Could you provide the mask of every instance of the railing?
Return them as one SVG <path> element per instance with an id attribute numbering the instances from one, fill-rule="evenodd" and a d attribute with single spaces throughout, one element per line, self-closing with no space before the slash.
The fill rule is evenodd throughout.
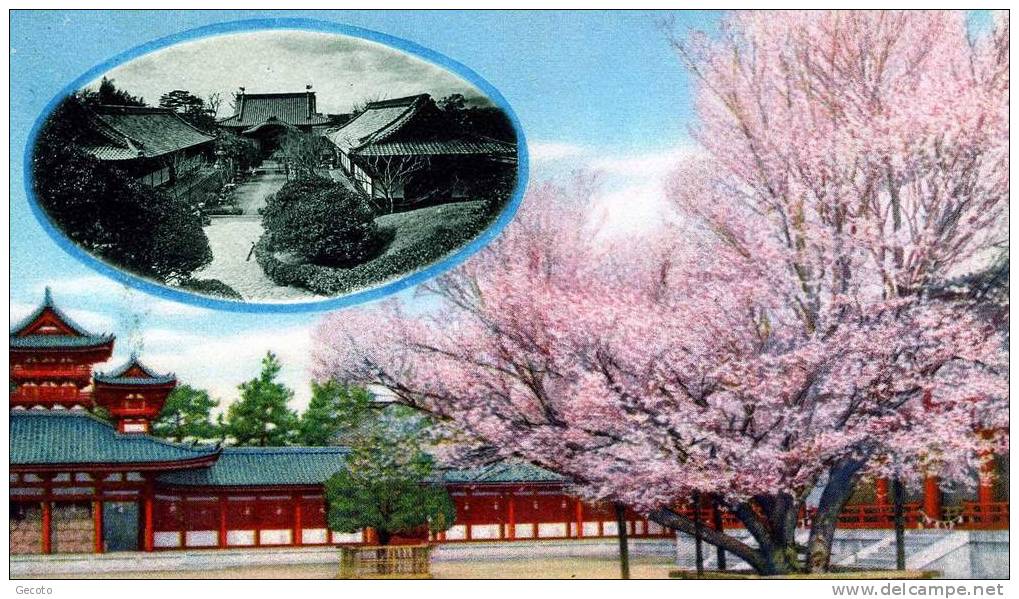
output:
<path id="1" fill-rule="evenodd" d="M 838 517 L 838 527 L 847 529 L 866 528 L 894 528 L 894 506 L 889 504 L 852 504 L 844 506 Z M 906 528 L 918 528 L 923 518 L 918 501 L 903 504 L 903 512 L 904 520 Z"/>
<path id="2" fill-rule="evenodd" d="M 51 365 L 33 365 L 29 366 L 21 365 L 16 365 L 11 368 L 11 372 L 12 378 L 19 379 L 41 378 L 41 379 L 64 378 L 82 378 L 89 379 L 91 376 L 91 367 L 87 365 L 78 365 L 55 364 Z"/>
<path id="3" fill-rule="evenodd" d="M 974 502 L 964 502 L 962 506 L 960 528 L 991 530 L 998 530 L 1009 529 L 1009 502 L 982 503 Z"/>
<path id="4" fill-rule="evenodd" d="M 107 406 L 106 408 L 110 413 L 111 415 L 121 417 L 139 416 L 148 417 L 155 417 L 159 414 L 161 406 L 154 404 L 147 407 L 136 407 L 126 408 L 115 406 Z"/>
<path id="5" fill-rule="evenodd" d="M 339 578 L 344 579 L 409 578 L 430 578 L 430 555 L 431 547 L 427 545 L 409 545 L 407 546 L 381 546 L 353 547 L 345 546 L 340 548 L 340 563 Z"/>
<path id="6" fill-rule="evenodd" d="M 45 403 L 63 403 L 72 402 L 91 403 L 92 399 L 89 393 L 83 392 L 76 387 L 66 386 L 20 386 L 11 396 L 12 401 L 42 402 Z"/>

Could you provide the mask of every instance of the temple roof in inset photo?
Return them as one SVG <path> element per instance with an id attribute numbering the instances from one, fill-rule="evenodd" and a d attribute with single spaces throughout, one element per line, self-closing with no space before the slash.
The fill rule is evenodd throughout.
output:
<path id="1" fill-rule="evenodd" d="M 213 142 L 215 138 L 190 124 L 171 109 L 151 107 L 125 106 L 102 106 L 89 107 L 92 118 L 91 124 L 98 139 L 84 149 L 101 160 L 116 161 L 158 157 Z"/>
<path id="2" fill-rule="evenodd" d="M 369 103 L 363 111 L 343 126 L 327 134 L 327 138 L 343 153 L 371 157 L 381 156 L 444 155 L 499 155 L 512 156 L 516 154 L 516 147 L 512 144 L 478 136 L 460 135 L 450 132 L 448 126 L 444 126 L 443 116 L 427 93 Z"/>
<path id="3" fill-rule="evenodd" d="M 332 120 L 326 115 L 321 114 L 316 111 L 315 91 L 300 92 L 248 94 L 241 93 L 237 95 L 237 113 L 219 121 L 219 126 L 242 130 L 256 128 L 264 124 L 281 124 L 295 126 L 317 126 L 330 124 Z"/>

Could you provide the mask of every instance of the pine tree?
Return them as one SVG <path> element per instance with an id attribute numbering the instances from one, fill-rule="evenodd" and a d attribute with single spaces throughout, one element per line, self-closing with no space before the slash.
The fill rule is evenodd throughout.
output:
<path id="1" fill-rule="evenodd" d="M 329 505 L 328 518 L 330 529 L 345 532 L 356 532 L 365 528 L 374 529 L 380 545 L 387 545 L 394 535 L 413 533 L 425 525 L 433 532 L 447 530 L 455 521 L 455 507 L 445 487 L 433 480 L 434 460 L 422 447 L 426 423 L 420 418 L 404 413 L 404 406 L 396 406 L 397 410 L 371 410 L 368 417 L 349 438 L 351 450 L 343 470 L 333 475 L 326 483 L 326 497 Z"/>
<path id="2" fill-rule="evenodd" d="M 211 420 L 211 410 L 218 405 L 218 401 L 212 399 L 206 391 L 194 388 L 187 384 L 178 387 L 168 396 L 160 416 L 152 423 L 152 434 L 179 442 L 190 439 L 207 440 L 218 436 L 217 426 Z"/>
<path id="3" fill-rule="evenodd" d="M 276 355 L 269 351 L 262 361 L 262 370 L 258 377 L 243 383 L 238 387 L 241 392 L 241 399 L 229 406 L 225 420 L 225 436 L 232 438 L 236 445 L 257 446 L 281 446 L 291 444 L 296 436 L 299 419 L 297 413 L 288 406 L 289 402 L 293 397 L 293 391 L 277 380 L 282 367 Z"/>
<path id="4" fill-rule="evenodd" d="M 308 407 L 301 417 L 299 425 L 298 435 L 301 445 L 320 446 L 337 444 L 363 423 L 373 409 L 373 395 L 364 388 L 329 380 L 323 383 L 311 382 L 312 396 Z"/>

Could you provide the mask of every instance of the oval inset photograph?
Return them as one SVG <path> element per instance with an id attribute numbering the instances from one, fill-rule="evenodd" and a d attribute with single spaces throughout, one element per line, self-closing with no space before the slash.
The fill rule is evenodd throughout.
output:
<path id="1" fill-rule="evenodd" d="M 135 279 L 200 298 L 263 305 L 295 305 L 405 287 L 464 259 L 506 222 L 517 197 L 521 155 L 515 118 L 495 91 L 484 93 L 481 78 L 442 66 L 406 50 L 352 35 L 290 29 L 265 29 L 182 41 L 120 63 L 61 98 L 38 125 L 30 164 L 31 186 L 42 214 L 75 249 Z"/>

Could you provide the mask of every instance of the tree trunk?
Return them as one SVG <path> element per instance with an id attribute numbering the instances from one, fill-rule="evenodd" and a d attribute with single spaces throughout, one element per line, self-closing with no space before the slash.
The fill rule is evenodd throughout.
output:
<path id="1" fill-rule="evenodd" d="M 719 533 L 723 533 L 724 527 L 720 506 L 717 497 L 712 502 L 712 523 L 715 530 Z M 717 566 L 719 571 L 726 571 L 726 551 L 721 547 L 717 547 Z"/>
<path id="2" fill-rule="evenodd" d="M 758 572 L 764 573 L 767 568 L 761 552 L 736 538 L 711 529 L 706 529 L 702 531 L 702 538 L 709 543 L 723 549 L 745 561 Z M 694 525 L 693 521 L 667 508 L 660 508 L 649 513 L 649 519 L 661 525 L 690 535 L 694 534 Z"/>
<path id="3" fill-rule="evenodd" d="M 694 535 L 695 547 L 695 566 L 698 576 L 703 576 L 704 570 L 704 565 L 702 539 L 701 500 L 701 494 L 697 492 L 693 494 Z"/>
<path id="4" fill-rule="evenodd" d="M 754 537 L 759 547 L 754 547 L 711 527 L 700 527 L 699 534 L 703 540 L 742 559 L 758 573 L 764 575 L 777 575 L 805 571 L 804 565 L 799 558 L 799 549 L 795 541 L 795 502 L 774 496 L 755 498 L 767 504 L 761 506 L 768 522 L 773 520 L 783 523 L 779 530 L 772 531 L 771 527 L 747 502 L 729 507 Z M 652 520 L 666 527 L 692 535 L 698 534 L 696 522 L 665 508 L 661 508 L 648 515 Z M 768 514 L 767 508 L 785 510 L 778 513 Z M 792 511 L 792 517 L 785 513 Z"/>
<path id="5" fill-rule="evenodd" d="M 903 486 L 900 478 L 897 476 L 892 479 L 892 490 L 894 510 L 894 519 L 896 554 L 896 568 L 904 571 L 906 567 L 904 529 L 905 529 L 904 514 L 904 507 Z"/>
<path id="6" fill-rule="evenodd" d="M 630 579 L 628 547 L 628 533 L 626 517 L 626 509 L 624 505 L 620 503 L 615 503 L 615 512 L 616 516 L 619 547 L 621 575 L 621 579 Z"/>
<path id="7" fill-rule="evenodd" d="M 808 549 L 807 564 L 810 572 L 827 572 L 830 567 L 831 549 L 839 515 L 853 491 L 857 475 L 865 464 L 863 460 L 846 458 L 830 468 L 828 481 L 824 489 L 815 515 L 811 527 Z"/>
<path id="8" fill-rule="evenodd" d="M 790 496 L 765 496 L 761 495 L 750 501 L 732 506 L 733 513 L 738 517 L 757 542 L 762 565 L 758 572 L 767 576 L 803 571 L 795 539 L 795 503 Z M 760 507 L 760 514 L 755 507 Z"/>

